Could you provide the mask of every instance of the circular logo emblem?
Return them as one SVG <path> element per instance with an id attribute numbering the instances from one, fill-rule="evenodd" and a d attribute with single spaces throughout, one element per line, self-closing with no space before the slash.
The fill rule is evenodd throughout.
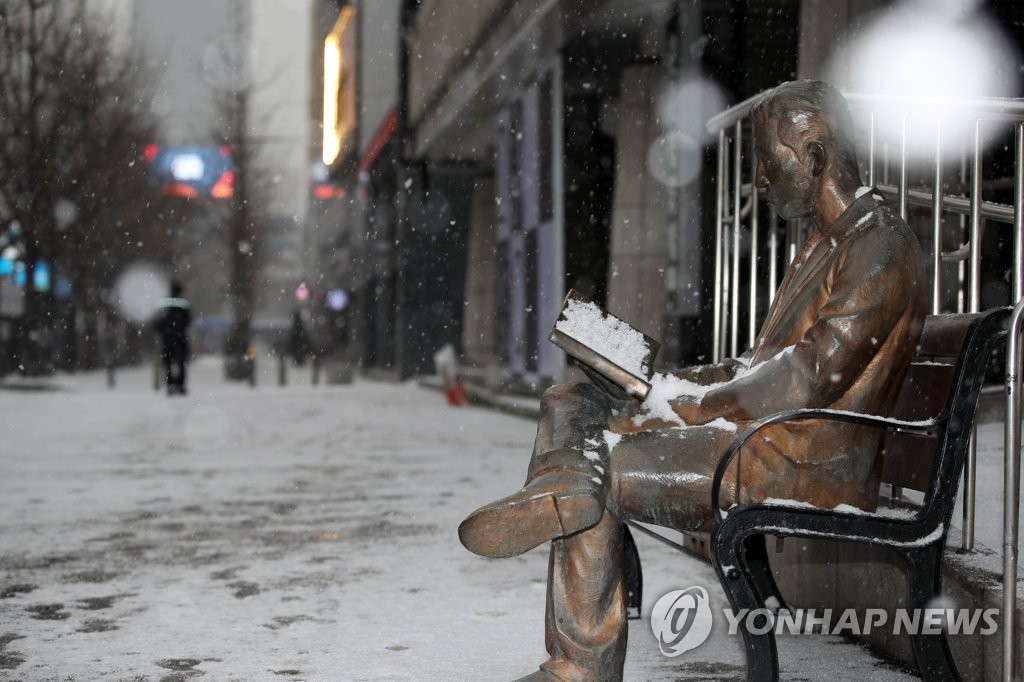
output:
<path id="1" fill-rule="evenodd" d="M 668 657 L 674 657 L 699 646 L 708 638 L 712 625 L 712 615 L 707 591 L 703 588 L 696 586 L 683 590 L 678 590 L 667 593 L 656 602 L 651 614 L 651 625 L 653 633 L 658 640 L 661 653 Z"/>

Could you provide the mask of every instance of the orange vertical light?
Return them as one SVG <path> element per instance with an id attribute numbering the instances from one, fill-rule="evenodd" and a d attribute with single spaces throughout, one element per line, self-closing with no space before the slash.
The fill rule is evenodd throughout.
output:
<path id="1" fill-rule="evenodd" d="M 344 70 L 347 66 L 343 53 L 343 43 L 355 12 L 355 8 L 349 5 L 343 8 L 333 28 L 324 41 L 323 123 L 322 159 L 325 165 L 331 165 L 339 156 L 345 139 L 354 126 L 354 122 L 339 110 L 339 100 L 350 93 L 342 92 L 342 85 Z M 348 78 L 344 84 L 347 89 L 355 86 L 353 78 Z"/>

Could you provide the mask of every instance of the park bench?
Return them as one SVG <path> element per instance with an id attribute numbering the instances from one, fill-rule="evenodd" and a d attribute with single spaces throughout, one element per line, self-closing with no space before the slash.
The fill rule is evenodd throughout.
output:
<path id="1" fill-rule="evenodd" d="M 791 410 L 763 418 L 738 434 L 721 458 L 713 479 L 714 526 L 709 536 L 690 536 L 683 545 L 667 541 L 678 549 L 697 555 L 705 546 L 734 613 L 746 608 L 756 618 L 766 618 L 767 603 L 773 612 L 784 605 L 768 561 L 765 536 L 831 539 L 889 547 L 902 556 L 907 569 L 908 609 L 923 609 L 941 594 L 941 568 L 947 533 L 972 433 L 979 398 L 989 360 L 1005 335 L 1010 310 L 1001 308 L 975 314 L 929 315 L 892 415 L 884 417 L 817 409 Z M 834 510 L 781 502 L 742 504 L 723 513 L 720 505 L 721 483 L 730 461 L 745 442 L 767 426 L 793 420 L 838 420 L 885 429 L 880 484 L 923 492 L 922 502 L 909 506 L 901 499 L 881 500 L 878 512 L 870 513 L 848 508 Z M 743 636 L 748 680 L 778 680 L 779 665 L 774 631 L 763 622 L 738 628 Z M 915 659 L 924 680 L 961 680 L 944 633 L 911 635 Z M 626 563 L 631 606 L 638 606 L 643 577 L 632 538 L 628 539 Z M 630 522 L 632 526 L 665 541 L 645 526 Z"/>

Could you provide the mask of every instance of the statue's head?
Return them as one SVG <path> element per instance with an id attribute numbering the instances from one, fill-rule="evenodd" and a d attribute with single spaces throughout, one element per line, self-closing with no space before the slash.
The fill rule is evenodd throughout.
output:
<path id="1" fill-rule="evenodd" d="M 754 104 L 751 110 L 757 165 L 756 185 L 766 190 L 769 199 L 781 217 L 788 219 L 808 217 L 828 184 L 842 192 L 854 192 L 861 184 L 856 160 L 851 117 L 846 101 L 836 89 L 824 81 L 800 80 L 785 83 L 771 90 Z"/>

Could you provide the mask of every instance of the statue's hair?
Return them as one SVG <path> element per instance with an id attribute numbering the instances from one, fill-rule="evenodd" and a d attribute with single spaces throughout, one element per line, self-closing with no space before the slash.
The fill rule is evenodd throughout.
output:
<path id="1" fill-rule="evenodd" d="M 816 140 L 823 144 L 830 156 L 834 171 L 841 176 L 840 181 L 860 183 L 860 176 L 853 139 L 852 119 L 846 99 L 830 84 L 819 80 L 800 80 L 784 83 L 767 92 L 752 106 L 750 115 L 755 124 L 774 120 L 779 139 L 803 156 L 805 144 Z"/>

